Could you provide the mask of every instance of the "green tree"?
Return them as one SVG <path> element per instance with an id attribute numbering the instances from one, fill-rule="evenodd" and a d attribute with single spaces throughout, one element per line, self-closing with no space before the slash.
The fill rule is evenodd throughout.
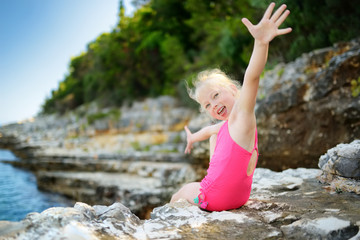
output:
<path id="1" fill-rule="evenodd" d="M 245 16 L 254 23 L 259 21 L 270 0 L 183 0 L 133 0 L 139 7 L 132 17 L 125 16 L 124 1 L 120 0 L 119 19 L 113 31 L 101 35 L 95 40 L 89 43 L 85 52 L 71 59 L 68 72 L 56 90 L 53 90 L 43 105 L 43 113 L 65 112 L 85 103 L 96 101 L 105 106 L 118 105 L 126 101 L 164 94 L 179 95 L 182 100 L 186 97 L 182 79 L 189 79 L 201 70 L 213 67 L 219 67 L 236 79 L 242 79 L 252 51 L 253 40 L 240 20 Z M 293 32 L 285 37 L 272 40 L 268 67 L 279 61 L 291 61 L 303 53 L 318 48 L 329 46 L 336 42 L 349 40 L 360 36 L 360 9 L 355 1 L 321 0 L 278 0 L 277 7 L 284 2 L 292 12 L 283 27 L 289 26 L 293 27 Z"/>

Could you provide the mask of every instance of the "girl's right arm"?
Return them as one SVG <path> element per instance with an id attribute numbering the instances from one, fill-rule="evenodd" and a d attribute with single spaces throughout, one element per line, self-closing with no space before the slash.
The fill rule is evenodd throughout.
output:
<path id="1" fill-rule="evenodd" d="M 184 152 L 186 153 L 190 153 L 192 148 L 193 143 L 201 141 L 203 141 L 210 138 L 212 135 L 217 134 L 220 128 L 223 124 L 225 122 L 221 122 L 214 125 L 211 125 L 203 128 L 197 132 L 193 133 L 189 130 L 187 126 L 184 127 L 187 135 L 187 145 Z"/>

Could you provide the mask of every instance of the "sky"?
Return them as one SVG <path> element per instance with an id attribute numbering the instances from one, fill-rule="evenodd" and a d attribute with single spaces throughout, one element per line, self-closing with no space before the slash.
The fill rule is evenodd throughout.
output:
<path id="1" fill-rule="evenodd" d="M 50 95 L 52 90 L 55 90 L 68 72 L 68 66 L 72 57 L 79 55 L 86 50 L 87 44 L 93 41 L 100 35 L 113 29 L 118 21 L 119 0 L 0 0 L 0 11 L 0 125 L 22 121 L 36 116 L 41 111 L 41 106 Z M 124 0 L 126 15 L 130 16 L 135 8 L 130 4 L 131 0 Z"/>

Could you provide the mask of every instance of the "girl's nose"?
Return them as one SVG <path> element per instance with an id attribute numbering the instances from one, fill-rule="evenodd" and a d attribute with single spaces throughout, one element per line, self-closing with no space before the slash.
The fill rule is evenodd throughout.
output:
<path id="1" fill-rule="evenodd" d="M 217 104 L 212 104 L 213 108 L 212 106 L 213 111 L 216 111 L 217 107 Z"/>

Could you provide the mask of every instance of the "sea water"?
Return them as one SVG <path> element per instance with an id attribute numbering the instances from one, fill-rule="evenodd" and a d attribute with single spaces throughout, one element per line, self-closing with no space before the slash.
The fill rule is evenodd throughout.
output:
<path id="1" fill-rule="evenodd" d="M 20 161 L 11 151 L 0 149 L 0 220 L 15 221 L 19 221 L 26 217 L 27 214 L 33 212 L 41 212 L 46 209 L 52 207 L 63 207 L 70 206 L 74 203 L 62 196 L 41 191 L 37 188 L 36 177 L 29 171 L 14 167 L 10 164 L 3 163 L 1 160 Z"/>

